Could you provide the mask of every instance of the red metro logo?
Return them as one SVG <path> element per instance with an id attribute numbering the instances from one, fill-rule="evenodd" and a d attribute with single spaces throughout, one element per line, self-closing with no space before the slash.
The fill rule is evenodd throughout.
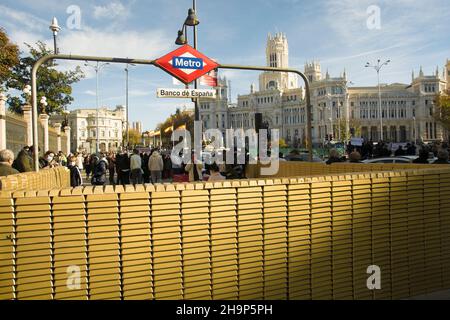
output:
<path id="1" fill-rule="evenodd" d="M 185 45 L 179 48 L 156 60 L 156 65 L 184 83 L 187 84 L 199 78 L 205 74 L 218 67 L 219 65 L 215 62 L 188 45 Z"/>

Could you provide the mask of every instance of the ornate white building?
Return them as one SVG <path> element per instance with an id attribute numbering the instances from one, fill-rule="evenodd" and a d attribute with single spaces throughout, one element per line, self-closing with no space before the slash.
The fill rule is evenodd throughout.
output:
<path id="1" fill-rule="evenodd" d="M 72 110 L 67 116 L 67 122 L 71 129 L 71 151 L 95 153 L 97 140 L 97 109 L 82 109 Z M 126 125 L 126 106 L 118 106 L 114 109 L 110 110 L 105 107 L 99 108 L 98 117 L 99 144 L 101 152 L 114 151 L 122 144 L 123 133 Z M 50 123 L 61 123 L 66 120 L 64 115 L 55 115 L 50 118 Z"/>
<path id="2" fill-rule="evenodd" d="M 228 88 L 226 79 L 219 78 L 218 96 L 216 100 L 201 99 L 199 112 L 204 128 L 218 128 L 224 132 L 227 128 L 255 128 L 255 113 L 262 113 L 264 122 L 271 128 L 280 129 L 280 136 L 284 138 L 289 145 L 299 145 L 304 142 L 306 125 L 305 94 L 303 87 L 298 87 L 298 77 L 294 74 L 271 72 L 263 72 L 259 77 L 259 90 L 255 90 L 255 85 L 251 85 L 249 94 L 238 96 L 237 104 L 230 104 L 227 95 Z M 380 115 L 378 103 L 378 86 L 362 87 L 350 87 L 345 70 L 339 77 L 331 77 L 327 71 L 323 77 L 320 62 L 314 61 L 305 63 L 304 72 L 310 83 L 312 111 L 312 128 L 313 144 L 323 143 L 331 132 L 334 140 L 343 140 L 346 132 L 351 131 L 355 137 L 362 137 L 376 141 L 380 139 Z M 446 64 L 442 73 L 437 69 L 433 75 L 425 75 L 421 68 L 417 77 L 413 72 L 410 84 L 395 83 L 381 86 L 381 91 L 383 126 L 383 140 L 395 142 L 440 140 L 444 138 L 444 132 L 433 117 L 433 101 L 436 94 L 450 88 L 450 60 Z M 278 34 L 274 36 L 268 35 L 266 52 L 267 66 L 288 68 L 288 44 L 285 34 Z"/>

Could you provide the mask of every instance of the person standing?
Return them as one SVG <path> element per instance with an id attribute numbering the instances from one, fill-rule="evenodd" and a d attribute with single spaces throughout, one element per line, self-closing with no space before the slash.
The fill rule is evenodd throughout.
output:
<path id="1" fill-rule="evenodd" d="M 111 185 L 115 185 L 115 180 L 114 175 L 115 177 L 115 171 L 116 161 L 114 153 L 110 152 L 107 159 L 108 163 L 109 177 L 109 181 Z"/>
<path id="2" fill-rule="evenodd" d="M 189 182 L 200 181 L 203 179 L 202 174 L 203 165 L 200 163 L 196 163 L 196 158 L 195 153 L 192 153 L 191 160 L 191 162 L 186 165 L 185 170 L 189 175 Z"/>
<path id="3" fill-rule="evenodd" d="M 91 155 L 89 154 L 88 153 L 84 159 L 84 166 L 86 174 L 86 178 L 89 179 L 89 177 L 92 171 L 91 170 Z"/>
<path id="4" fill-rule="evenodd" d="M 221 174 L 218 165 L 215 163 L 213 163 L 210 167 L 210 175 L 208 179 L 208 181 L 221 181 L 226 179 L 226 177 L 222 175 Z"/>
<path id="5" fill-rule="evenodd" d="M 443 149 L 439 149 L 437 153 L 437 159 L 432 163 L 435 164 L 449 164 L 449 154 L 447 150 Z"/>
<path id="6" fill-rule="evenodd" d="M 161 182 L 162 178 L 162 172 L 164 168 L 163 160 L 160 154 L 155 150 L 150 157 L 148 166 L 151 174 L 151 177 L 152 183 L 156 183 Z"/>
<path id="7" fill-rule="evenodd" d="M 146 151 L 143 155 L 142 160 L 142 168 L 144 173 L 143 176 L 143 182 L 146 183 L 150 183 L 150 173 L 148 165 L 149 161 L 149 155 Z"/>
<path id="8" fill-rule="evenodd" d="M 169 154 L 166 154 L 164 157 L 163 161 L 164 165 L 164 170 L 163 175 L 165 179 L 172 179 L 173 174 L 172 173 L 172 162 Z"/>
<path id="9" fill-rule="evenodd" d="M 40 169 L 52 168 L 58 165 L 55 159 L 55 153 L 52 151 L 47 151 L 44 155 L 44 156 L 39 158 L 39 163 Z"/>
<path id="10" fill-rule="evenodd" d="M 428 157 L 429 159 L 429 152 L 427 148 L 422 148 L 419 152 L 419 157 L 413 160 L 412 163 L 419 164 L 429 164 Z"/>
<path id="11" fill-rule="evenodd" d="M 21 173 L 34 171 L 34 167 L 31 148 L 27 147 L 24 147 L 19 153 L 15 161 L 14 160 L 13 168 L 14 168 Z"/>
<path id="12" fill-rule="evenodd" d="M 93 159 L 94 164 L 94 168 L 91 183 L 93 185 L 105 185 L 106 181 L 106 174 L 108 165 L 107 162 L 106 157 L 102 154 L 101 153 L 100 158 L 95 156 Z"/>
<path id="13" fill-rule="evenodd" d="M 14 161 L 14 154 L 11 150 L 7 149 L 5 149 L 0 151 L 0 176 L 6 176 L 15 174 L 19 174 L 20 172 L 12 167 L 12 165 Z"/>
<path id="14" fill-rule="evenodd" d="M 77 161 L 77 157 L 73 156 L 70 156 L 69 159 L 68 166 L 67 166 L 70 171 L 70 179 L 71 187 L 76 187 L 82 185 L 82 179 L 80 170 L 77 165 L 76 163 Z"/>
<path id="15" fill-rule="evenodd" d="M 118 175 L 118 179 L 117 184 L 119 184 L 126 185 L 130 183 L 130 160 L 126 151 L 122 149 L 122 153 L 117 155 L 116 158 L 116 170 Z"/>
<path id="16" fill-rule="evenodd" d="M 143 173 L 142 168 L 142 159 L 139 153 L 139 149 L 133 149 L 133 154 L 130 158 L 131 181 L 134 184 L 142 184 L 142 177 Z"/>
<path id="17" fill-rule="evenodd" d="M 83 157 L 81 153 L 77 153 L 75 154 L 76 158 L 76 165 L 80 171 L 80 173 L 83 169 L 83 161 L 84 161 Z"/>

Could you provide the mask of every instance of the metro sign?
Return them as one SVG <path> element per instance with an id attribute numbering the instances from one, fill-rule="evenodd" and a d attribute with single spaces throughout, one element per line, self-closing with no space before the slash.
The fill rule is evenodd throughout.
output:
<path id="1" fill-rule="evenodd" d="M 188 45 L 185 45 L 156 60 L 156 65 L 184 83 L 187 84 L 199 78 L 205 74 L 218 67 L 219 65 L 215 62 Z"/>

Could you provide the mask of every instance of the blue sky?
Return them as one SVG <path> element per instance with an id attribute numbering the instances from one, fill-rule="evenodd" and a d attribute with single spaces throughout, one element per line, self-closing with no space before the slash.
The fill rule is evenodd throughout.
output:
<path id="1" fill-rule="evenodd" d="M 412 69 L 418 74 L 420 65 L 427 74 L 434 73 L 438 65 L 441 73 L 446 60 L 450 55 L 450 0 L 430 0 L 426 1 L 410 0 L 319 0 L 313 1 L 291 0 L 226 0 L 197 0 L 197 12 L 201 22 L 198 29 L 198 47 L 201 52 L 221 63 L 265 65 L 265 46 L 268 33 L 284 32 L 287 36 L 289 44 L 290 66 L 302 70 L 305 61 L 315 59 L 321 62 L 323 74 L 328 69 L 331 76 L 338 76 L 345 68 L 349 79 L 357 86 L 377 84 L 375 70 L 363 68 L 367 61 L 373 62 L 377 59 L 391 59 L 392 63 L 383 70 L 381 80 L 385 83 L 399 82 L 410 83 Z M 59 48 L 62 53 L 153 59 L 177 48 L 174 41 L 191 5 L 192 0 L 115 0 L 111 1 L 41 0 L 3 0 L 0 5 L 0 26 L 4 27 L 13 41 L 24 49 L 24 42 L 33 43 L 40 39 L 52 46 L 52 36 L 48 26 L 52 17 L 56 15 L 62 28 L 58 38 Z M 144 129 L 152 129 L 178 107 L 191 106 L 189 100 L 156 99 L 156 87 L 173 87 L 171 77 L 158 69 L 150 66 L 138 66 L 130 70 L 130 121 L 142 121 Z M 125 74 L 123 65 L 112 65 L 103 69 L 100 78 L 100 100 L 102 105 L 111 107 L 125 103 Z M 95 73 L 86 68 L 86 78 L 74 86 L 75 101 L 69 109 L 95 107 Z M 237 101 L 235 95 L 248 93 L 251 83 L 258 84 L 258 73 L 246 71 L 220 71 L 220 76 L 226 76 L 231 81 L 233 101 Z M 380 9 L 379 28 L 369 28 L 366 21 L 373 22 L 374 12 L 367 9 L 374 4 Z M 80 28 L 73 27 L 73 8 L 80 10 Z M 61 69 L 74 65 L 70 63 L 61 63 Z"/>

